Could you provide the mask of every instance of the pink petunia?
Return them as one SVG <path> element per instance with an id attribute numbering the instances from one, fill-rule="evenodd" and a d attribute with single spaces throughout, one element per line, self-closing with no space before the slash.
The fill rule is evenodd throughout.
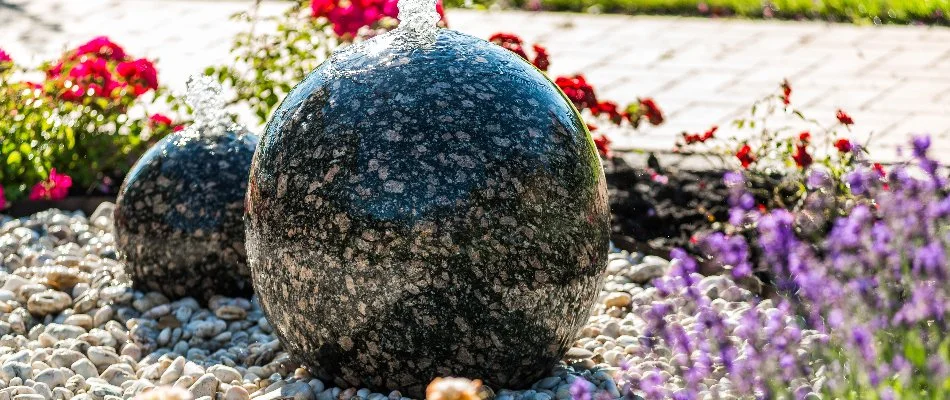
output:
<path id="1" fill-rule="evenodd" d="M 72 178 L 68 175 L 58 173 L 54 167 L 50 172 L 48 179 L 40 182 L 34 185 L 29 196 L 29 200 L 59 200 L 66 197 L 69 189 L 72 185 Z"/>

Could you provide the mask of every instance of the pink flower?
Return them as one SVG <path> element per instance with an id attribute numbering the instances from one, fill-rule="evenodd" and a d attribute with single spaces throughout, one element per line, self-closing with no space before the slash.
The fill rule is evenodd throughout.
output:
<path id="1" fill-rule="evenodd" d="M 12 62 L 12 59 L 8 53 L 7 53 L 2 49 L 0 49 L 0 62 Z"/>
<path id="2" fill-rule="evenodd" d="M 89 55 L 94 55 L 111 60 L 120 61 L 124 60 L 126 56 L 125 50 L 105 36 L 99 36 L 80 46 L 76 50 L 76 56 Z"/>
<path id="3" fill-rule="evenodd" d="M 156 90 L 158 87 L 157 73 L 152 62 L 143 58 L 127 62 L 120 62 L 116 67 L 116 74 L 123 78 L 128 85 L 132 86 L 134 94 L 138 96 L 150 90 Z"/>
<path id="4" fill-rule="evenodd" d="M 7 206 L 7 200 L 5 196 L 4 191 L 2 186 L 0 186 L 0 210 L 4 210 Z"/>
<path id="5" fill-rule="evenodd" d="M 85 60 L 74 66 L 69 72 L 69 79 L 72 83 L 63 94 L 63 99 L 71 101 L 77 101 L 90 94 L 97 97 L 108 97 L 115 89 L 119 87 L 119 83 L 114 80 L 112 73 L 109 69 L 105 60 L 101 58 Z"/>
<path id="6" fill-rule="evenodd" d="M 54 167 L 50 172 L 48 179 L 40 182 L 34 185 L 29 196 L 29 200 L 57 200 L 65 198 L 68 194 L 68 190 L 72 185 L 72 178 L 65 174 L 59 174 Z"/>

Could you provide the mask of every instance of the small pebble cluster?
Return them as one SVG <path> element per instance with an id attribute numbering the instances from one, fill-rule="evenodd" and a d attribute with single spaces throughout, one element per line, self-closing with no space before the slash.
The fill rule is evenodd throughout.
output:
<path id="1" fill-rule="evenodd" d="M 0 216 L 0 380 L 0 400 L 105 399 L 131 398 L 258 399 L 291 398 L 303 400 L 405 399 L 399 392 L 373 393 L 367 389 L 333 387 L 312 376 L 285 353 L 255 299 L 212 297 L 205 309 L 193 297 L 172 301 L 157 292 L 142 293 L 131 288 L 115 255 L 112 221 L 113 205 L 105 202 L 91 217 L 51 209 L 20 220 Z M 624 374 L 665 363 L 663 349 L 648 350 L 641 339 L 646 323 L 640 316 L 641 308 L 651 303 L 655 290 L 647 283 L 664 273 L 670 262 L 659 258 L 611 252 L 608 268 L 609 275 L 592 316 L 562 364 L 527 390 L 481 388 L 483 396 L 503 400 L 572 399 L 571 385 L 580 378 L 592 383 L 605 397 L 620 398 L 622 393 L 616 381 L 623 365 L 630 369 Z M 752 295 L 724 278 L 717 280 L 716 295 L 731 304 L 747 300 Z M 718 398 L 731 398 L 726 387 L 717 388 Z M 677 385 L 675 376 L 667 384 Z"/>

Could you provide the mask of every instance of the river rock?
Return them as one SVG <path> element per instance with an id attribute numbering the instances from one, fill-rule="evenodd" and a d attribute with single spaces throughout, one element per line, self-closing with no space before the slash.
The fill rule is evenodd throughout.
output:
<path id="1" fill-rule="evenodd" d="M 330 376 L 341 387 L 366 386 L 381 393 L 396 389 L 412 397 L 423 397 L 425 385 L 435 377 L 447 375 L 480 378 L 492 386 L 523 387 L 532 384 L 560 359 L 585 321 L 597 294 L 608 252 L 608 212 L 602 167 L 586 126 L 563 93 L 534 67 L 506 49 L 451 30 L 440 30 L 423 45 L 403 42 L 405 32 L 398 30 L 337 52 L 291 91 L 269 121 L 252 165 L 247 202 L 248 253 L 254 284 L 265 314 L 287 350 L 321 376 Z"/>

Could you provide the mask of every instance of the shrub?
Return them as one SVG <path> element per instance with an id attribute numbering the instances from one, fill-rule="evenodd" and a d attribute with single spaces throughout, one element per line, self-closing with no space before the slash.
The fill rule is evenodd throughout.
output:
<path id="1" fill-rule="evenodd" d="M 8 201 L 18 200 L 30 193 L 33 199 L 52 199 L 64 197 L 68 191 L 76 193 L 109 192 L 119 183 L 134 161 L 151 143 L 175 129 L 167 117 L 156 115 L 148 116 L 148 107 L 159 99 L 174 103 L 174 99 L 159 87 L 157 73 L 151 60 L 132 58 L 117 44 L 104 37 L 98 37 L 74 49 L 65 52 L 60 59 L 43 64 L 38 72 L 16 65 L 8 56 L 0 64 L 0 128 L 4 139 L 0 147 L 0 184 Z M 15 77 L 31 74 L 46 76 L 41 82 L 21 81 Z"/>

